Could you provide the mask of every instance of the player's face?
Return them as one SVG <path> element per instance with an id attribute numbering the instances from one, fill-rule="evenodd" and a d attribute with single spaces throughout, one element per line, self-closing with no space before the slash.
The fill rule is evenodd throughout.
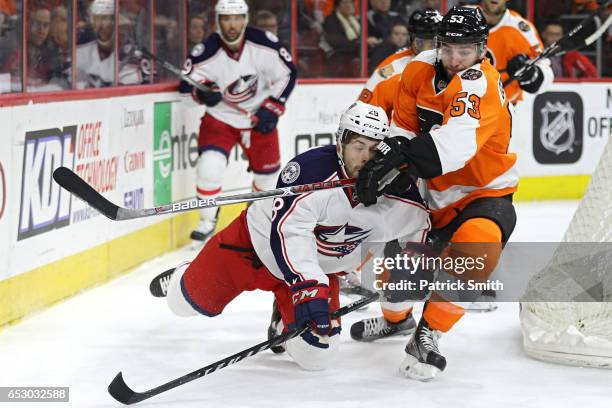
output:
<path id="1" fill-rule="evenodd" d="M 220 28 L 226 41 L 232 42 L 238 40 L 241 34 L 246 23 L 246 15 L 220 15 L 219 20 Z"/>
<path id="2" fill-rule="evenodd" d="M 458 72 L 468 68 L 476 64 L 483 56 L 478 54 L 478 44 L 462 44 L 442 43 L 438 49 L 438 57 L 442 62 L 444 68 L 450 78 Z"/>
<path id="3" fill-rule="evenodd" d="M 379 141 L 362 136 L 360 136 L 350 141 L 348 144 L 344 145 L 343 152 L 343 159 L 347 175 L 352 178 L 357 177 L 359 172 L 366 162 L 373 158 Z"/>
<path id="4" fill-rule="evenodd" d="M 482 0 L 481 3 L 483 9 L 487 14 L 494 15 L 498 15 L 502 14 L 505 10 L 506 6 L 506 0 Z"/>

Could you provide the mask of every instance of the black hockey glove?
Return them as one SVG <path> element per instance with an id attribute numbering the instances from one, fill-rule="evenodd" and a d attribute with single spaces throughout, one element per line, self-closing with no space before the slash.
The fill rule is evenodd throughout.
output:
<path id="1" fill-rule="evenodd" d="M 255 115 L 259 120 L 253 129 L 263 134 L 272 132 L 276 127 L 280 116 L 284 113 L 285 107 L 281 102 L 273 98 L 269 97 L 263 101 L 259 108 L 255 113 Z"/>
<path id="2" fill-rule="evenodd" d="M 402 151 L 399 139 L 387 137 L 378 144 L 374 158 L 368 161 L 359 172 L 358 178 L 356 184 L 356 191 L 360 202 L 367 206 L 371 205 L 376 203 L 379 193 L 393 178 L 386 180 L 400 165 L 406 163 L 406 159 Z M 382 181 L 385 185 L 380 185 Z"/>
<path id="3" fill-rule="evenodd" d="M 517 78 L 520 88 L 527 92 L 532 93 L 537 92 L 544 79 L 542 70 L 536 65 L 533 65 L 527 69 Z M 509 61 L 506 67 L 507 73 L 512 77 L 529 62 L 529 58 L 524 54 L 518 54 Z"/>
<path id="4" fill-rule="evenodd" d="M 199 89 L 195 87 L 192 88 L 192 96 L 195 101 L 200 104 L 203 104 L 209 107 L 213 107 L 217 105 L 222 99 L 222 95 L 218 86 L 215 82 L 207 81 L 203 81 L 202 83 L 211 90 L 205 91 Z"/>

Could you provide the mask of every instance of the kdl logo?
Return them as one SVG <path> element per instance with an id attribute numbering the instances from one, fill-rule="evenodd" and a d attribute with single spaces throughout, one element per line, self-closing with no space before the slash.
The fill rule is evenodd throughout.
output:
<path id="1" fill-rule="evenodd" d="M 52 173 L 57 167 L 62 166 L 73 168 L 74 160 L 74 147 L 76 143 L 77 126 L 67 126 L 62 129 L 56 128 L 27 132 L 25 136 L 21 190 L 21 200 L 19 218 L 18 241 L 50 230 L 68 225 L 70 221 L 70 193 L 59 186 L 52 178 Z"/>
<path id="2" fill-rule="evenodd" d="M 583 144 L 583 103 L 581 98 L 576 92 L 548 92 L 536 96 L 534 103 L 533 119 L 533 150 L 536 161 L 542 164 L 566 164 L 578 162 L 582 154 Z"/>

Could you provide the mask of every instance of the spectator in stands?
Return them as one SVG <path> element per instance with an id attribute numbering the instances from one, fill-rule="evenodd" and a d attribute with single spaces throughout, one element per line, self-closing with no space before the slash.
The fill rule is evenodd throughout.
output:
<path id="1" fill-rule="evenodd" d="M 278 21 L 275 14 L 267 10 L 263 9 L 257 11 L 253 19 L 253 24 L 255 27 L 265 31 L 268 31 L 277 36 L 278 36 Z"/>
<path id="2" fill-rule="evenodd" d="M 355 4 L 353 0 L 334 0 L 335 7 L 334 10 L 325 20 L 323 25 L 324 33 L 324 41 L 322 41 L 330 47 L 326 50 L 328 59 L 327 64 L 328 71 L 327 75 L 331 76 L 346 77 L 352 77 L 359 76 L 359 65 L 361 29 L 359 20 L 356 14 Z"/>
<path id="3" fill-rule="evenodd" d="M 597 69 L 589 59 L 578 51 L 569 51 L 563 55 L 551 57 L 550 59 L 555 77 L 576 78 L 594 78 L 598 77 Z M 541 35 L 545 48 L 564 37 L 564 31 L 560 21 L 556 20 L 550 20 L 541 28 Z"/>
<path id="4" fill-rule="evenodd" d="M 406 21 L 396 12 L 391 10 L 391 0 L 370 0 L 371 7 L 367 14 L 368 20 L 368 44 L 371 46 L 376 46 L 389 37 L 392 27 L 397 23 L 401 23 L 406 24 Z"/>
<path id="5" fill-rule="evenodd" d="M 353 76 L 354 70 L 352 66 L 353 60 L 359 57 L 361 28 L 359 21 L 355 13 L 355 8 L 353 0 L 335 0 L 335 7 L 334 12 L 325 19 L 323 26 L 326 42 L 330 45 L 331 49 L 328 58 L 329 75 L 334 76 Z"/>
<path id="6" fill-rule="evenodd" d="M 421 9 L 425 10 L 426 9 L 432 9 L 440 11 L 442 11 L 442 7 L 441 0 L 421 0 Z M 447 10 L 451 8 L 451 6 L 447 5 Z M 475 1 L 471 1 L 472 4 Z"/>
<path id="7" fill-rule="evenodd" d="M 402 22 L 396 22 L 392 28 L 389 37 L 382 43 L 374 48 L 369 59 L 369 64 L 368 71 L 371 72 L 383 59 L 408 45 L 408 36 L 409 38 L 408 28 Z"/>
<path id="8" fill-rule="evenodd" d="M 21 64 L 12 64 L 12 57 L 21 55 L 18 51 L 18 44 L 17 27 L 18 21 L 17 8 L 14 0 L 0 0 L 0 94 L 8 92 L 21 90 L 21 83 L 19 82 L 21 75 Z"/>
<path id="9" fill-rule="evenodd" d="M 188 28 L 188 51 L 192 50 L 194 46 L 202 42 L 206 38 L 207 34 L 206 26 L 207 22 L 206 17 L 200 13 L 196 15 L 192 15 L 189 19 Z"/>
<path id="10" fill-rule="evenodd" d="M 45 6 L 37 6 L 28 13 L 28 33 L 27 56 L 28 69 L 27 70 L 27 85 L 30 90 L 40 90 L 49 83 L 56 72 L 61 69 L 62 63 L 56 46 L 52 41 L 50 37 L 51 23 L 51 10 Z M 59 89 L 66 88 L 68 84 L 62 84 Z"/>
<path id="11" fill-rule="evenodd" d="M 62 5 L 58 5 L 52 10 L 51 15 L 50 37 L 53 51 L 56 53 L 59 60 L 59 64 L 55 69 L 51 81 L 57 84 L 62 89 L 68 89 L 71 85 L 71 66 L 72 56 L 71 47 L 68 9 Z"/>

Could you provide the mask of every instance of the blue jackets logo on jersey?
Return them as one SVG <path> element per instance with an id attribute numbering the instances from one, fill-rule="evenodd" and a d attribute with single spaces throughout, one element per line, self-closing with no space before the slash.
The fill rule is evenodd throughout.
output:
<path id="1" fill-rule="evenodd" d="M 364 230 L 358 227 L 347 224 L 340 226 L 323 226 L 319 225 L 315 227 L 314 232 L 318 252 L 324 255 L 339 258 L 350 254 L 368 237 L 371 230 Z"/>
<path id="2" fill-rule="evenodd" d="M 239 103 L 247 100 L 251 98 L 257 93 L 258 76 L 255 74 L 251 75 L 245 75 L 228 85 L 224 92 L 225 95 L 228 100 L 235 103 Z"/>

